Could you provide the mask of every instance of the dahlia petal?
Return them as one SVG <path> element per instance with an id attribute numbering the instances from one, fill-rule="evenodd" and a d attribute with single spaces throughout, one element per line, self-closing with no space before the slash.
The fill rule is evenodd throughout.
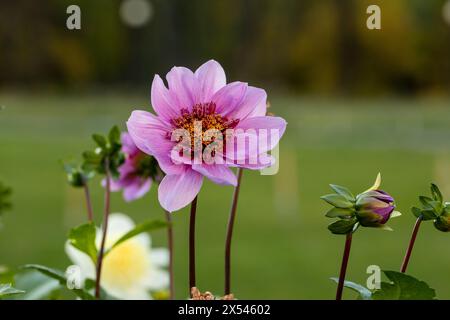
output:
<path id="1" fill-rule="evenodd" d="M 164 270 L 157 268 L 152 268 L 149 272 L 147 276 L 142 280 L 142 286 L 147 289 L 153 291 L 164 289 L 168 287 L 170 282 L 170 280 L 168 272 Z"/>
<path id="2" fill-rule="evenodd" d="M 141 178 L 135 178 L 133 183 L 132 183 L 124 188 L 123 197 L 126 202 L 130 202 L 140 198 L 144 196 L 150 189 L 152 183 L 151 179 L 145 179 L 143 182 Z"/>
<path id="3" fill-rule="evenodd" d="M 186 206 L 194 200 L 201 188 L 203 180 L 203 176 L 199 173 L 193 170 L 188 169 L 183 173 L 179 175 L 166 175 L 161 182 L 159 187 L 158 194 L 159 202 L 164 209 L 170 212 L 176 211 Z"/>
<path id="4" fill-rule="evenodd" d="M 150 256 L 151 254 L 151 260 L 152 264 L 153 264 L 160 267 L 165 267 L 169 265 L 170 255 L 169 250 L 165 248 L 153 248 L 151 251 Z"/>
<path id="5" fill-rule="evenodd" d="M 235 161 L 235 162 L 229 165 L 232 167 L 236 167 L 243 168 L 251 170 L 260 170 L 271 166 L 275 164 L 276 160 L 274 157 L 268 154 L 259 154 L 257 158 L 257 162 L 255 163 L 248 163 L 248 161 L 243 162 L 245 163 L 240 163 L 239 161 Z"/>
<path id="6" fill-rule="evenodd" d="M 174 163 L 170 156 L 171 155 L 162 155 L 158 156 L 159 155 L 155 156 L 159 166 L 164 173 L 168 175 L 177 175 L 182 174 L 185 170 L 185 165 L 181 164 Z"/>
<path id="7" fill-rule="evenodd" d="M 139 152 L 139 150 L 136 146 L 133 140 L 128 132 L 124 132 L 121 134 L 122 150 L 122 151 L 128 155 L 132 156 Z"/>
<path id="8" fill-rule="evenodd" d="M 238 107 L 239 107 L 242 102 L 247 90 L 248 85 L 246 83 L 238 82 L 234 82 L 229 84 L 222 88 L 213 95 L 211 99 L 216 105 L 216 112 L 225 116 L 234 111 Z"/>
<path id="9" fill-rule="evenodd" d="M 166 77 L 168 82 L 169 88 L 169 92 L 173 101 L 177 104 L 178 110 L 185 108 L 192 111 L 192 108 L 198 101 L 200 91 L 198 83 L 196 78 L 192 71 L 186 68 L 182 67 L 173 67 Z"/>
<path id="10" fill-rule="evenodd" d="M 195 164 L 191 167 L 196 171 L 207 177 L 207 178 L 216 183 L 222 185 L 230 185 L 237 186 L 237 178 L 231 169 L 224 165 L 216 164 L 209 165 L 205 164 L 199 165 Z"/>
<path id="11" fill-rule="evenodd" d="M 285 131 L 287 123 L 283 118 L 279 117 L 263 116 L 259 117 L 254 117 L 245 119 L 239 122 L 235 129 L 251 130 L 255 130 L 258 136 L 258 154 L 267 152 L 273 149 L 279 142 Z M 260 130 L 267 130 L 264 133 Z"/>
<path id="12" fill-rule="evenodd" d="M 249 86 L 247 89 L 246 94 L 239 107 L 226 115 L 232 119 L 244 119 L 250 117 L 265 116 L 267 108 L 267 94 L 265 90 L 258 88 Z"/>
<path id="13" fill-rule="evenodd" d="M 155 116 L 149 112 L 141 111 L 133 111 L 127 123 L 128 132 L 129 132 L 134 142 L 139 149 L 145 153 L 151 155 L 155 155 L 163 153 L 168 150 L 173 146 L 173 142 L 168 139 L 166 135 L 170 128 L 168 128 Z"/>
<path id="14" fill-rule="evenodd" d="M 65 244 L 65 251 L 72 263 L 78 266 L 81 272 L 80 276 L 82 281 L 89 278 L 95 278 L 95 266 L 90 257 L 85 253 L 74 247 L 67 241 Z"/>
<path id="15" fill-rule="evenodd" d="M 124 214 L 120 213 L 112 213 L 109 215 L 108 224 L 108 238 L 110 235 L 114 235 L 114 237 L 120 238 L 135 227 L 135 224 L 133 220 L 128 216 Z"/>
<path id="16" fill-rule="evenodd" d="M 219 63 L 213 60 L 210 60 L 201 66 L 195 71 L 195 75 L 199 83 L 199 87 L 200 91 L 199 101 L 204 103 L 209 102 L 214 94 L 220 89 L 226 85 L 226 77 L 225 73 L 223 69 Z"/>
<path id="17" fill-rule="evenodd" d="M 169 121 L 173 118 L 179 116 L 179 109 L 180 109 L 177 105 L 173 100 L 170 94 L 163 81 L 159 75 L 155 75 L 152 85 L 151 90 L 151 101 L 153 108 L 157 114 L 165 120 Z"/>

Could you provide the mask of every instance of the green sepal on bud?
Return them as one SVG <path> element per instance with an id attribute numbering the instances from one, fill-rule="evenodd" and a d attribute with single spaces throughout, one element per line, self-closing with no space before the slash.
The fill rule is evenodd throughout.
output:
<path id="1" fill-rule="evenodd" d="M 329 225 L 328 228 L 333 234 L 346 234 L 354 232 L 358 228 L 359 224 L 357 219 L 355 217 L 352 218 L 339 220 Z"/>
<path id="2" fill-rule="evenodd" d="M 373 186 L 364 192 L 359 194 L 355 197 L 347 188 L 333 184 L 329 186 L 337 193 L 323 196 L 320 198 L 334 207 L 326 213 L 326 217 L 333 218 L 341 219 L 329 225 L 328 228 L 333 234 L 347 234 L 356 231 L 359 226 L 377 228 L 385 230 L 393 230 L 385 225 L 388 220 L 392 217 L 396 217 L 402 214 L 395 211 L 394 199 L 387 193 L 379 189 L 381 182 L 381 176 L 379 173 Z"/>
<path id="3" fill-rule="evenodd" d="M 425 196 L 419 196 L 419 200 L 421 204 L 421 208 L 417 207 L 413 207 L 411 210 L 414 215 L 418 218 L 420 218 L 424 221 L 434 221 L 434 227 L 440 231 L 446 232 L 450 232 L 450 203 L 444 201 L 443 196 L 441 192 L 436 184 L 432 183 L 430 188 L 431 192 L 431 197 Z"/>
<path id="4" fill-rule="evenodd" d="M 88 171 L 94 171 L 100 174 L 106 174 L 106 165 L 108 162 L 108 170 L 115 179 L 119 176 L 118 168 L 125 162 L 125 156 L 121 151 L 122 144 L 121 143 L 121 136 L 120 129 L 115 125 L 109 132 L 107 137 L 100 134 L 93 134 L 92 137 L 97 146 L 94 150 L 85 151 L 82 155 L 84 160 L 82 165 L 82 169 Z"/>
<path id="5" fill-rule="evenodd" d="M 11 205 L 10 198 L 12 193 L 12 189 L 9 187 L 8 187 L 1 182 L 0 183 L 0 215 L 1 215 L 6 211 L 11 209 L 12 207 L 12 203 Z"/>

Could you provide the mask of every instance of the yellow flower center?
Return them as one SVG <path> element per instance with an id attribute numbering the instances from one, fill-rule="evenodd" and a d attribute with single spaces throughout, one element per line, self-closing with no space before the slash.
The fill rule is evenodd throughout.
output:
<path id="1" fill-rule="evenodd" d="M 150 265 L 150 259 L 148 252 L 143 244 L 138 241 L 132 239 L 126 241 L 115 248 L 107 255 L 103 262 L 102 277 L 102 282 L 108 286 L 112 286 L 125 289 L 133 286 L 140 282 L 147 275 Z"/>
<path id="2" fill-rule="evenodd" d="M 181 116 L 172 120 L 172 123 L 175 128 L 183 129 L 187 130 L 191 138 L 192 149 L 194 149 L 194 142 L 197 138 L 205 146 L 212 142 L 204 139 L 204 133 L 211 129 L 217 130 L 223 133 L 227 129 L 234 128 L 239 122 L 238 118 L 230 120 L 217 113 L 216 112 L 216 105 L 210 101 L 210 103 L 198 104 L 194 106 L 191 112 L 186 109 L 181 109 Z M 201 132 L 195 132 L 195 127 L 196 123 L 201 123 L 202 128 Z"/>

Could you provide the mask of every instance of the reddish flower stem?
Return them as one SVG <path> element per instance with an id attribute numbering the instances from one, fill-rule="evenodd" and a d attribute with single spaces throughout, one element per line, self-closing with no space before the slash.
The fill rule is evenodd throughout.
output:
<path id="1" fill-rule="evenodd" d="M 166 220 L 168 224 L 167 233 L 168 238 L 169 260 L 169 268 L 170 286 L 169 291 L 170 289 L 169 296 L 170 300 L 174 300 L 175 295 L 174 284 L 174 267 L 173 258 L 174 254 L 173 249 L 173 235 L 172 218 L 171 213 L 167 211 L 165 211 Z"/>
<path id="2" fill-rule="evenodd" d="M 423 217 L 419 216 L 416 221 L 412 234 L 408 247 L 401 266 L 401 272 L 405 274 L 411 255 L 415 242 Z"/>
<path id="3" fill-rule="evenodd" d="M 95 296 L 98 300 L 100 297 L 100 290 L 101 286 L 100 286 L 102 266 L 103 261 L 106 238 L 108 229 L 108 221 L 110 210 L 110 179 L 109 162 L 107 158 L 105 165 L 106 184 L 105 189 L 105 203 L 104 210 L 103 227 L 103 231 L 100 249 L 98 254 L 96 270 Z"/>
<path id="4" fill-rule="evenodd" d="M 225 248 L 225 294 L 226 295 L 230 294 L 231 286 L 231 245 L 234 225 L 240 188 L 243 171 L 240 167 L 237 172 L 238 180 L 237 184 L 234 190 L 232 204 L 228 222 L 226 239 Z"/>
<path id="5" fill-rule="evenodd" d="M 90 193 L 89 188 L 87 182 L 85 182 L 84 185 L 84 190 L 86 202 L 88 219 L 89 222 L 93 222 L 93 211 L 92 206 Z"/>
<path id="6" fill-rule="evenodd" d="M 338 301 L 342 300 L 342 296 L 346 272 L 349 259 L 352 240 L 352 232 L 351 232 L 346 235 L 345 249 L 344 247 L 344 249 L 343 258 L 341 266 L 339 280 L 336 295 L 336 300 Z"/>
<path id="7" fill-rule="evenodd" d="M 198 196 L 196 196 L 191 204 L 190 214 L 189 233 L 189 293 L 192 298 L 191 289 L 196 286 L 196 282 L 195 259 L 195 223 L 196 219 L 197 201 Z"/>

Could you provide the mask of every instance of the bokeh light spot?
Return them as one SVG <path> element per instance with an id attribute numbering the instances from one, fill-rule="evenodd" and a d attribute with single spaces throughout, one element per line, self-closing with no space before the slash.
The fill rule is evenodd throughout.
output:
<path id="1" fill-rule="evenodd" d="M 121 5 L 120 10 L 120 16 L 122 20 L 126 25 L 130 27 L 137 28 L 141 27 L 147 24 L 151 20 L 153 13 L 153 9 L 152 5 L 149 1 L 145 0 L 124 0 Z"/>
<path id="2" fill-rule="evenodd" d="M 450 0 L 449 0 L 444 4 L 443 9 L 443 17 L 445 22 L 449 25 L 450 25 Z"/>

